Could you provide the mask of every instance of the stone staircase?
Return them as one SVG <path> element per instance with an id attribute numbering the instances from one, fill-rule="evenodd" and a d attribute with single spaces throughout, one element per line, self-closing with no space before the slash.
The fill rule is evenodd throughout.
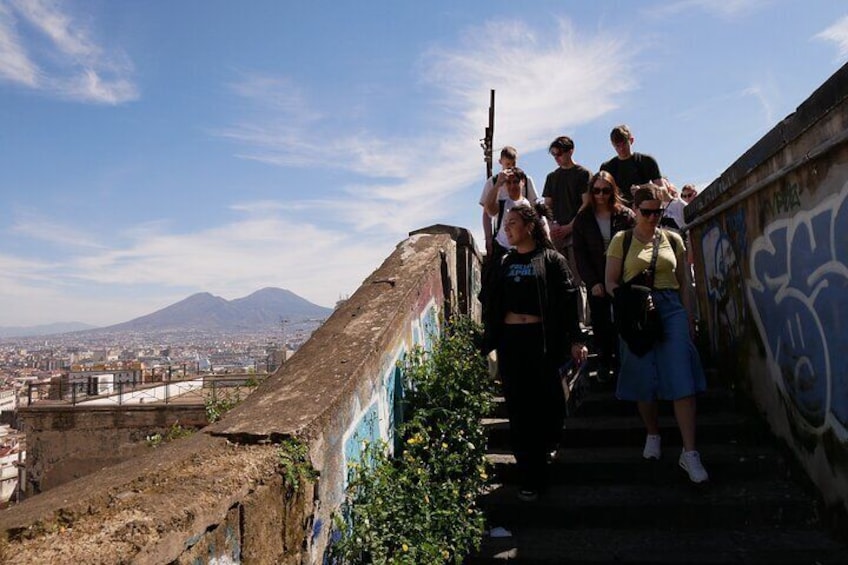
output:
<path id="1" fill-rule="evenodd" d="M 535 502 L 518 501 L 514 458 L 509 450 L 508 423 L 502 403 L 486 423 L 489 433 L 489 456 L 494 468 L 493 484 L 482 500 L 491 534 L 485 537 L 480 551 L 466 560 L 469 565 L 495 564 L 507 561 L 524 564 L 583 563 L 679 563 L 848 564 L 848 548 L 824 532 L 819 520 L 819 505 L 814 494 L 749 407 L 740 406 L 730 391 L 714 387 L 698 399 L 698 446 L 712 481 L 704 485 L 693 485 L 677 464 L 681 441 L 668 403 L 661 403 L 662 459 L 658 462 L 642 460 L 641 453 L 645 433 L 633 404 L 615 400 L 611 385 L 605 391 L 594 385 L 583 397 L 579 408 L 567 419 L 560 449 L 550 467 L 551 488 Z"/>

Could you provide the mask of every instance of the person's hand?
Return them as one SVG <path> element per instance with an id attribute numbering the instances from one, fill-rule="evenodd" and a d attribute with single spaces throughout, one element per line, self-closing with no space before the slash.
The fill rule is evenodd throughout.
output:
<path id="1" fill-rule="evenodd" d="M 558 224 L 552 223 L 550 227 L 550 234 L 552 242 L 557 246 L 560 247 L 563 245 L 564 241 L 567 236 L 565 227 Z"/>
<path id="2" fill-rule="evenodd" d="M 580 343 L 574 343 L 571 347 L 571 355 L 574 362 L 577 365 L 581 364 L 587 360 L 588 356 L 588 349 L 584 344 Z"/>
<path id="3" fill-rule="evenodd" d="M 592 287 L 591 290 L 592 295 L 599 298 L 603 297 L 605 294 L 605 289 L 603 284 L 599 283 L 598 283 Z"/>
<path id="4" fill-rule="evenodd" d="M 501 188 L 499 187 L 505 186 L 507 180 L 512 177 L 514 173 L 513 173 L 512 169 L 503 169 L 497 176 L 497 180 L 496 187 Z"/>

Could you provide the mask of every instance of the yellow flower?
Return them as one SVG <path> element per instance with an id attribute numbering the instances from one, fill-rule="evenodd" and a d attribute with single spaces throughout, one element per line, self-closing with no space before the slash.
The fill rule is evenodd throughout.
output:
<path id="1" fill-rule="evenodd" d="M 446 449 L 448 448 L 448 444 L 444 442 L 443 441 L 441 445 L 442 449 Z"/>
<path id="2" fill-rule="evenodd" d="M 409 546 L 405 543 L 402 544 L 402 549 L 404 552 L 408 552 L 409 548 Z"/>

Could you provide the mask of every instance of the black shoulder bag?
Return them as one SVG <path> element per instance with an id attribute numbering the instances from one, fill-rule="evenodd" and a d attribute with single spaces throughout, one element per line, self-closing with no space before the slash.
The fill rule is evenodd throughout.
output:
<path id="1" fill-rule="evenodd" d="M 662 320 L 654 304 L 651 294 L 654 284 L 654 277 L 661 236 L 661 229 L 654 233 L 652 259 L 649 267 L 628 282 L 623 282 L 615 291 L 613 304 L 615 323 L 620 335 L 634 354 L 641 357 L 648 353 L 663 336 Z M 629 229 L 625 236 L 625 242 L 623 263 L 626 259 L 634 231 Z"/>

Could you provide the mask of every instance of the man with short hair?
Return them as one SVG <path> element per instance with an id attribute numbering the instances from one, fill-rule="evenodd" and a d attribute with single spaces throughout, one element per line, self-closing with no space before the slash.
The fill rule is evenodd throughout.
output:
<path id="1" fill-rule="evenodd" d="M 543 191 L 545 202 L 553 212 L 553 222 L 551 228 L 551 238 L 557 250 L 565 256 L 580 291 L 580 298 L 578 302 L 579 320 L 584 324 L 588 323 L 587 298 L 585 286 L 580 278 L 572 245 L 572 237 L 573 221 L 578 212 L 589 201 L 588 186 L 591 173 L 572 159 L 575 147 L 573 140 L 567 136 L 559 136 L 549 145 L 549 151 L 558 165 L 556 169 L 547 175 Z"/>
<path id="2" fill-rule="evenodd" d="M 493 235 L 497 233 L 503 220 L 503 215 L 500 211 L 500 202 L 505 202 L 507 198 L 506 179 L 500 172 L 489 178 L 484 185 L 479 202 L 483 209 L 482 221 L 486 248 L 487 260 L 493 253 Z M 502 171 L 516 167 L 518 154 L 516 148 L 506 145 L 501 151 L 499 161 Z M 532 203 L 538 198 L 533 181 L 529 175 L 525 175 L 524 191 L 522 195 Z M 495 190 L 497 194 L 494 207 L 487 209 L 487 204 L 491 199 L 491 194 Z"/>
<path id="3" fill-rule="evenodd" d="M 498 198 L 497 191 L 493 190 L 489 191 L 484 207 L 485 211 L 499 219 L 495 234 L 492 243 L 492 251 L 488 258 L 490 265 L 495 265 L 511 246 L 508 241 L 505 230 L 505 223 L 504 218 L 511 208 L 520 204 L 533 205 L 525 196 L 527 176 L 519 167 L 504 168 L 499 174 L 499 179 L 495 187 L 503 186 L 507 197 L 503 199 Z"/>
<path id="4" fill-rule="evenodd" d="M 605 162 L 600 166 L 600 170 L 607 171 L 612 174 L 620 191 L 620 195 L 628 206 L 632 207 L 633 198 L 631 188 L 651 182 L 657 185 L 662 185 L 662 176 L 657 162 L 652 156 L 632 151 L 632 145 L 635 139 L 627 125 L 622 124 L 613 128 L 610 134 L 610 140 L 616 152 L 616 156 Z"/>

